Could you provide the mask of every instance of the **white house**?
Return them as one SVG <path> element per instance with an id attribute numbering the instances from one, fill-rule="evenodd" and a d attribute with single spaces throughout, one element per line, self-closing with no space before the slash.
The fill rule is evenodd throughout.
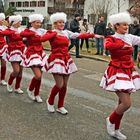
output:
<path id="1" fill-rule="evenodd" d="M 78 0 L 80 1 L 74 0 L 71 3 L 70 1 L 68 2 L 57 0 L 5 0 L 5 9 L 9 9 L 8 8 L 10 5 L 14 7 L 16 7 L 17 11 L 16 10 L 15 14 L 20 14 L 24 17 L 26 17 L 30 14 L 39 13 L 43 15 L 44 16 L 48 16 L 55 12 L 63 11 L 64 12 L 68 15 L 68 19 L 69 18 L 74 15 L 77 11 L 82 15 L 83 15 L 84 3 L 85 0 Z"/>
<path id="2" fill-rule="evenodd" d="M 50 15 L 56 12 L 58 12 L 62 11 L 66 13 L 69 20 L 70 19 L 71 19 L 77 11 L 83 16 L 84 6 L 84 1 L 86 0 L 78 0 L 80 1 L 74 0 L 71 3 L 70 1 L 68 2 L 57 0 L 5 0 L 5 9 L 8 9 L 9 6 L 16 7 L 17 10 L 16 10 L 15 14 L 19 14 L 22 15 L 23 18 L 24 16 L 25 22 L 27 18 L 25 18 L 29 16 L 28 15 L 37 13 L 42 14 L 45 18 L 46 19 L 45 23 L 49 25 L 50 24 L 49 19 L 48 21 Z"/>
<path id="3" fill-rule="evenodd" d="M 48 11 L 46 10 L 48 10 L 47 5 L 47 0 L 35 0 L 37 1 L 29 0 L 6 0 L 5 5 L 6 8 L 10 7 L 8 6 L 10 5 L 14 7 L 16 7 L 17 11 L 16 10 L 15 14 L 20 14 L 24 17 L 27 17 L 29 14 L 38 13 L 42 14 L 43 16 L 47 16 Z"/>

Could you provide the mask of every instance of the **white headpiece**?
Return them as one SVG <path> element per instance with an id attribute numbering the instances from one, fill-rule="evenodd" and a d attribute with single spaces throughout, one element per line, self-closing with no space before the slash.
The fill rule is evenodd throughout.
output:
<path id="1" fill-rule="evenodd" d="M 20 15 L 12 15 L 14 16 L 10 16 L 9 19 L 9 23 L 13 22 L 16 23 L 22 21 L 22 16 Z"/>
<path id="2" fill-rule="evenodd" d="M 37 20 L 38 20 L 42 22 L 43 22 L 44 18 L 43 15 L 39 14 L 31 14 L 33 15 L 29 15 L 29 22 L 31 23 Z"/>
<path id="3" fill-rule="evenodd" d="M 4 20 L 5 18 L 5 14 L 4 13 L 0 13 L 0 21 Z"/>
<path id="4" fill-rule="evenodd" d="M 50 20 L 52 24 L 57 21 L 59 20 L 63 20 L 65 23 L 67 20 L 67 15 L 63 12 L 59 12 L 55 13 L 50 16 Z"/>
<path id="5" fill-rule="evenodd" d="M 122 12 L 124 13 L 120 13 L 112 15 L 109 17 L 109 20 L 112 25 L 115 25 L 117 23 L 121 23 L 125 22 L 129 24 L 131 23 L 131 18 L 129 13 L 127 12 Z"/>

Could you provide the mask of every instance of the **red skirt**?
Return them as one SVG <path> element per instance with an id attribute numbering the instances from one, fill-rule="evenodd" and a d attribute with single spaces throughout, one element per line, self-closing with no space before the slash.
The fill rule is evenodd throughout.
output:
<path id="1" fill-rule="evenodd" d="M 25 67 L 38 66 L 42 66 L 40 67 L 44 66 L 48 58 L 48 57 L 43 49 L 39 51 L 37 51 L 33 49 L 27 48 L 24 53 L 23 56 L 23 61 L 21 63 L 22 66 Z"/>
<path id="2" fill-rule="evenodd" d="M 44 68 L 43 69 L 45 68 L 45 71 L 49 72 L 47 73 L 52 73 L 63 74 L 68 75 L 77 71 L 77 68 L 73 60 L 65 48 L 63 49 L 62 47 L 61 49 L 57 49 L 53 50 L 48 59 Z"/>
<path id="3" fill-rule="evenodd" d="M 128 69 L 124 69 L 111 66 L 108 66 L 108 67 L 105 72 L 100 84 L 100 86 L 106 90 L 115 92 L 114 91 L 131 92 L 135 92 L 135 91 L 140 89 L 140 76 L 137 71 L 136 71 L 134 67 Z"/>
<path id="4" fill-rule="evenodd" d="M 21 62 L 23 59 L 23 53 L 25 49 L 25 46 L 23 46 L 18 48 L 12 47 L 8 47 L 7 52 L 6 59 L 10 62 L 16 62 L 14 61 L 18 62 Z"/>

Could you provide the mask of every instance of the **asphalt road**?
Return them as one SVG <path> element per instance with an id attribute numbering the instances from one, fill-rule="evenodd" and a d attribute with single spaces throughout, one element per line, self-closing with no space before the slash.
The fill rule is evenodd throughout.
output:
<path id="1" fill-rule="evenodd" d="M 13 93 L 9 93 L 6 91 L 6 87 L 0 86 L 0 140 L 116 140 L 110 137 L 106 132 L 105 119 L 108 115 L 114 108 L 117 102 L 117 98 L 114 93 L 110 93 L 105 91 L 99 87 L 99 83 L 107 65 L 107 63 L 83 58 L 81 59 L 75 59 L 75 63 L 76 63 L 79 70 L 76 74 L 71 75 L 68 87 L 68 93 L 66 97 L 65 106 L 69 113 L 68 115 L 64 116 L 56 112 L 52 114 L 47 111 L 45 100 L 46 100 L 51 88 L 54 83 L 52 76 L 46 73 L 43 74 L 43 79 L 41 89 L 41 95 L 44 102 L 41 104 L 31 101 L 28 97 L 26 91 L 29 82 L 33 75 L 30 69 L 24 69 L 24 76 L 22 82 L 22 88 L 26 94 L 20 95 Z M 133 105 L 129 111 L 125 115 L 123 119 L 122 128 L 123 133 L 127 135 L 128 140 L 140 140 L 140 91 L 139 91 L 132 95 Z M 11 68 L 10 64 L 8 64 L 8 68 L 7 77 L 8 78 Z M 57 105 L 57 99 L 55 103 Z"/>

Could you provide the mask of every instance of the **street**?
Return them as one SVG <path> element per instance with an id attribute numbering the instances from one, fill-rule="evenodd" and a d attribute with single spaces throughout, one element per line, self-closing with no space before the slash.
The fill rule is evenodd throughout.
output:
<path id="1" fill-rule="evenodd" d="M 100 80 L 107 66 L 106 62 L 97 61 L 84 58 L 78 59 L 74 59 L 79 71 L 71 76 L 69 82 L 68 89 L 68 93 L 66 97 L 65 104 L 66 109 L 70 112 L 68 115 L 64 116 L 56 112 L 51 114 L 47 111 L 47 107 L 45 102 L 49 94 L 50 90 L 54 83 L 53 78 L 50 74 L 43 73 L 43 77 L 41 89 L 41 95 L 44 102 L 41 104 L 31 101 L 28 97 L 26 91 L 28 85 L 33 75 L 32 71 L 29 69 L 24 69 L 24 74 L 22 82 L 22 88 L 25 94 L 21 95 L 14 93 L 8 93 L 5 86 L 0 86 L 0 140 L 116 140 L 108 135 L 106 131 L 106 123 L 105 119 L 114 108 L 117 103 L 117 98 L 115 94 L 105 91 L 99 87 Z M 128 138 L 128 140 L 140 140 L 140 90 L 132 95 L 132 106 L 130 110 L 126 113 L 123 119 L 122 124 L 121 130 Z M 8 62 L 7 71 L 7 75 L 6 79 L 8 79 L 10 72 L 12 69 Z M 55 103 L 57 106 L 57 101 Z"/>

